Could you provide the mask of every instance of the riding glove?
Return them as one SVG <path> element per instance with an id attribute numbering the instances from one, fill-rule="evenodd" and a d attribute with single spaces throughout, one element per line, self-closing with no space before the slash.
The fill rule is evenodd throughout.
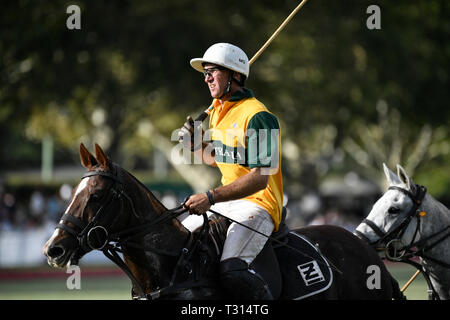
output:
<path id="1" fill-rule="evenodd" d="M 202 146 L 203 130 L 201 126 L 201 121 L 194 122 L 191 116 L 188 116 L 186 121 L 183 126 L 178 133 L 178 140 L 191 150 L 192 152 L 201 149 Z"/>

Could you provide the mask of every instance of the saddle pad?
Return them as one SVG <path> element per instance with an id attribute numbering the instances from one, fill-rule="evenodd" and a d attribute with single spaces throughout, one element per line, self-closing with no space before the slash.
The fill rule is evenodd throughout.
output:
<path id="1" fill-rule="evenodd" d="M 306 298 L 327 290 L 331 286 L 333 279 L 333 273 L 327 261 L 315 246 L 305 237 L 291 231 L 288 235 L 288 245 L 299 250 L 302 254 L 286 246 L 281 246 L 275 249 L 276 254 L 278 259 L 283 280 L 283 287 L 280 299 L 293 299 L 298 300 Z"/>

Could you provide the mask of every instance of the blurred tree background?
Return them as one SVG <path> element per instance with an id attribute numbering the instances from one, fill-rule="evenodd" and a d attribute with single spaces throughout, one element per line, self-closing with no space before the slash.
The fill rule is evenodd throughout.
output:
<path id="1" fill-rule="evenodd" d="M 24 168 L 40 167 L 42 142 L 50 136 L 53 142 L 55 166 L 68 163 L 79 167 L 78 145 L 83 141 L 91 150 L 94 142 L 99 143 L 113 160 L 129 170 L 147 170 L 154 167 L 155 153 L 168 156 L 175 143 L 170 141 L 171 133 L 183 124 L 187 115 L 196 116 L 210 104 L 210 98 L 201 74 L 190 68 L 189 59 L 201 56 L 210 45 L 217 42 L 228 42 L 238 45 L 251 57 L 262 45 L 299 2 L 295 0 L 221 1 L 172 0 L 166 1 L 44 1 L 18 0 L 2 2 L 0 13 L 0 166 L 3 173 Z M 382 163 L 386 162 L 392 169 L 400 162 L 417 183 L 425 184 L 435 197 L 449 198 L 450 176 L 449 102 L 450 98 L 450 4 L 449 0 L 397 1 L 343 1 L 309 0 L 306 4 L 251 68 L 247 86 L 280 118 L 283 135 L 283 171 L 285 190 L 293 198 L 310 188 L 315 189 L 324 178 L 352 171 L 377 183 L 383 183 Z M 377 4 L 381 10 L 381 30 L 371 30 L 366 27 L 367 6 Z M 66 8 L 74 3 L 81 8 L 81 30 L 68 30 Z M 218 181 L 205 176 L 190 180 L 191 185 L 204 178 L 207 186 Z M 202 166 L 197 166 L 186 178 L 207 170 Z"/>

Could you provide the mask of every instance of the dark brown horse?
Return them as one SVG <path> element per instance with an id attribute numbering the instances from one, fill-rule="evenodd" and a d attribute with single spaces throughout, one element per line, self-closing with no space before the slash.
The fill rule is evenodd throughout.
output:
<path id="1" fill-rule="evenodd" d="M 74 190 L 71 201 L 54 233 L 42 249 L 52 267 L 63 267 L 69 264 L 76 264 L 83 255 L 94 249 L 101 250 L 127 273 L 132 281 L 133 296 L 143 298 L 188 299 L 219 299 L 227 296 L 218 282 L 218 269 L 220 252 L 227 226 L 223 219 L 207 223 L 198 231 L 191 233 L 175 218 L 185 211 L 182 206 L 171 210 L 166 209 L 145 186 L 129 173 L 116 164 L 112 163 L 99 146 L 95 144 L 96 158 L 82 144 L 80 148 L 81 164 L 89 170 Z M 317 266 L 326 264 L 324 274 L 328 272 L 330 277 L 329 285 L 311 294 L 304 294 L 300 298 L 319 299 L 390 299 L 400 297 L 398 286 L 374 250 L 358 238 L 344 229 L 334 226 L 315 226 L 299 229 L 285 234 L 282 241 L 273 242 L 282 274 L 280 288 L 277 295 L 279 299 L 294 299 L 301 296 L 292 285 L 301 281 L 300 272 L 307 286 L 311 286 L 311 280 L 321 272 L 311 264 L 299 264 L 296 259 L 301 256 L 311 257 L 295 244 L 303 238 L 314 244 L 310 250 L 320 252 L 327 258 L 323 262 L 309 259 Z M 117 253 L 123 253 L 123 261 Z M 287 269 L 289 262 L 293 267 Z M 319 282 L 324 279 L 315 279 Z"/>

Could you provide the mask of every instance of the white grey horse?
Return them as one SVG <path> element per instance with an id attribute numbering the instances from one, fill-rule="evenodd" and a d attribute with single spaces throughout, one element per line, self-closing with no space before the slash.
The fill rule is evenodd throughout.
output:
<path id="1" fill-rule="evenodd" d="M 355 234 L 364 239 L 379 250 L 382 248 L 388 259 L 410 263 L 421 269 L 428 282 L 430 299 L 450 299 L 450 210 L 430 195 L 423 186 L 416 185 L 401 166 L 397 164 L 397 175 L 390 170 L 384 163 L 383 165 L 384 170 L 389 186 L 388 190 L 374 205 L 370 213 L 356 229 Z M 416 256 L 420 257 L 420 265 L 410 260 Z"/>

